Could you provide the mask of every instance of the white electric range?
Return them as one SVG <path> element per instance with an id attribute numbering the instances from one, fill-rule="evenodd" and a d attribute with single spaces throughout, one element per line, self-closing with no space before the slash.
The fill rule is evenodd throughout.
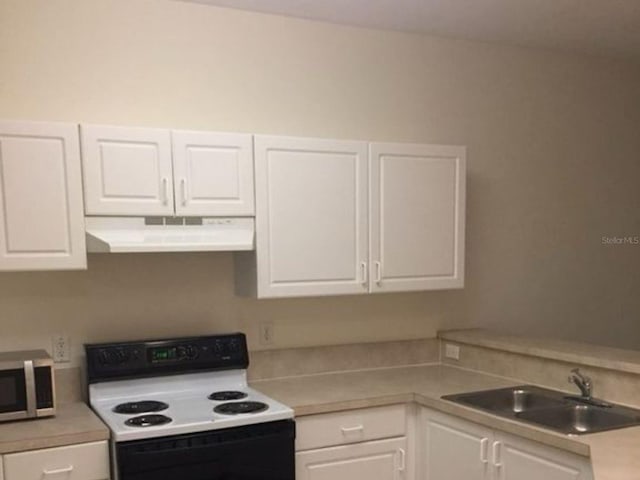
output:
<path id="1" fill-rule="evenodd" d="M 213 480 L 233 478 L 252 480 L 294 480 L 294 449 L 295 427 L 292 409 L 250 387 L 247 382 L 248 353 L 245 337 L 242 333 L 204 337 L 91 345 L 86 345 L 90 405 L 111 430 L 113 477 L 119 480 L 173 479 L 190 480 Z"/>

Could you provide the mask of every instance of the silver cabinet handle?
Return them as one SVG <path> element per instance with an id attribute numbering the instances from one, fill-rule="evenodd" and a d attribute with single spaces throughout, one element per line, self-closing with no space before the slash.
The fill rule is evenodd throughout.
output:
<path id="1" fill-rule="evenodd" d="M 375 262 L 376 270 L 376 284 L 380 285 L 382 281 L 382 269 L 380 260 Z"/>
<path id="2" fill-rule="evenodd" d="M 349 427 L 342 427 L 341 430 L 344 435 L 350 434 L 351 433 L 355 433 L 362 432 L 364 429 L 363 425 L 357 425 L 359 426 Z"/>
<path id="3" fill-rule="evenodd" d="M 162 179 L 162 187 L 163 193 L 162 191 L 163 197 L 163 204 L 166 205 L 168 204 L 168 178 L 164 177 Z"/>
<path id="4" fill-rule="evenodd" d="M 481 440 L 480 447 L 481 447 L 480 458 L 481 463 L 486 464 L 490 463 L 489 462 L 488 454 L 489 440 L 488 438 L 484 438 Z"/>
<path id="5" fill-rule="evenodd" d="M 43 476 L 56 475 L 58 475 L 66 473 L 71 473 L 74 469 L 73 465 L 70 465 L 70 466 L 58 469 L 54 469 L 50 470 L 46 469 L 43 469 Z"/>
<path id="6" fill-rule="evenodd" d="M 368 281 L 367 268 L 367 262 L 361 262 L 360 266 L 361 268 L 361 282 L 363 286 L 366 286 Z"/>
<path id="7" fill-rule="evenodd" d="M 493 456 L 492 461 L 493 465 L 497 468 L 501 468 L 502 467 L 501 458 L 500 460 L 501 454 L 501 449 L 502 443 L 499 441 L 495 441 L 493 444 Z"/>
<path id="8" fill-rule="evenodd" d="M 184 206 L 186 205 L 188 200 L 187 199 L 186 180 L 185 178 L 182 178 L 180 182 L 181 184 L 181 193 L 182 205 Z"/>
<path id="9" fill-rule="evenodd" d="M 404 449 L 399 447 L 398 451 L 399 455 L 399 462 L 398 471 L 403 472 L 405 471 L 406 467 L 406 453 Z"/>

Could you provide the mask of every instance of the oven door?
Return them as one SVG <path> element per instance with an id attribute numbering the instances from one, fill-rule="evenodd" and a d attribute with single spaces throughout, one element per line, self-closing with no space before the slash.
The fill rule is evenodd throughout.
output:
<path id="1" fill-rule="evenodd" d="M 207 432 L 126 442 L 116 444 L 116 455 L 119 480 L 295 480 L 295 455 L 294 451 L 295 425 L 293 419 Z"/>

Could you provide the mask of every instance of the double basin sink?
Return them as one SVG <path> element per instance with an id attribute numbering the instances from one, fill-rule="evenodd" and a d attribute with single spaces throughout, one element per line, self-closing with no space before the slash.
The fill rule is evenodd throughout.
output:
<path id="1" fill-rule="evenodd" d="M 467 406 L 480 409 L 499 416 L 532 424 L 567 434 L 584 434 L 640 425 L 640 411 L 595 400 L 569 396 L 565 393 L 528 385 L 445 396 L 441 398 Z"/>

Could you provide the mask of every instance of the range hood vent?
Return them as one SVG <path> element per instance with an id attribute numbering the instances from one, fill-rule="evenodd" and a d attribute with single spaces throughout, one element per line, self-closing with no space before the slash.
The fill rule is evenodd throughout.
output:
<path id="1" fill-rule="evenodd" d="M 255 227 L 253 218 L 164 217 L 85 217 L 87 250 L 96 253 L 166 252 L 246 251 L 254 249 L 254 235 Z"/>

